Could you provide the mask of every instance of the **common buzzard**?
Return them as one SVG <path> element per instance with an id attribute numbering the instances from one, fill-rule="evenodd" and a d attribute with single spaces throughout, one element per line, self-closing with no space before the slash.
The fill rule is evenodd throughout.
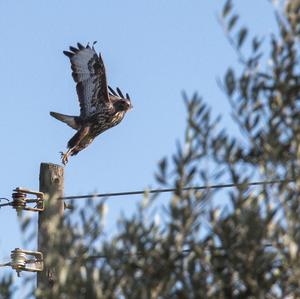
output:
<path id="1" fill-rule="evenodd" d="M 77 47 L 69 47 L 70 51 L 62 52 L 70 59 L 73 79 L 76 83 L 76 88 L 80 106 L 80 116 L 71 116 L 62 114 L 55 112 L 50 112 L 51 116 L 65 123 L 77 131 L 73 137 L 68 142 L 68 149 L 66 153 L 61 152 L 62 162 L 65 166 L 68 161 L 68 157 L 75 155 L 89 145 L 93 141 L 95 137 L 111 127 L 115 126 L 121 122 L 126 112 L 132 108 L 131 101 L 128 93 L 124 96 L 119 88 L 114 89 L 107 85 L 107 81 L 104 64 L 100 52 L 98 56 L 94 48 L 94 43 L 92 47 L 83 45 L 78 42 Z"/>

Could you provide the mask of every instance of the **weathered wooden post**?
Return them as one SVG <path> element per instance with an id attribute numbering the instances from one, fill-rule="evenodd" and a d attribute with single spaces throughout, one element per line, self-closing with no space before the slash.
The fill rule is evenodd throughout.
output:
<path id="1" fill-rule="evenodd" d="M 45 211 L 39 212 L 38 223 L 38 250 L 43 253 L 44 259 L 44 271 L 37 273 L 37 286 L 41 293 L 49 291 L 55 282 L 57 274 L 56 269 L 52 268 L 49 264 L 48 254 L 56 248 L 51 248 L 56 234 L 60 229 L 62 224 L 64 209 L 64 202 L 57 199 L 63 196 L 64 190 L 64 169 L 62 166 L 50 163 L 41 163 L 39 180 L 40 188 L 39 190 L 45 194 Z M 39 298 L 42 298 L 42 295 L 38 295 Z"/>

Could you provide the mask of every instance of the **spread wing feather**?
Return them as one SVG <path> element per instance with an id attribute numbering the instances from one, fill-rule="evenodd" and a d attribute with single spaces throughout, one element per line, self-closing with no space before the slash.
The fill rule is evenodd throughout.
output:
<path id="1" fill-rule="evenodd" d="M 98 56 L 93 46 L 92 48 L 88 45 L 85 47 L 78 43 L 78 48 L 70 47 L 70 51 L 64 51 L 64 54 L 70 58 L 73 79 L 77 83 L 76 88 L 80 104 L 81 111 L 80 115 L 83 119 L 89 117 L 95 113 L 101 111 L 103 107 L 110 104 L 109 98 L 104 64 L 100 54 Z"/>

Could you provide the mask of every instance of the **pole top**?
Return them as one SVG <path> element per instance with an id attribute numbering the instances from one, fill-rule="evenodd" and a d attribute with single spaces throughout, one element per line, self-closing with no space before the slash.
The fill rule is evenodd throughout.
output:
<path id="1" fill-rule="evenodd" d="M 45 166 L 49 167 L 53 167 L 64 168 L 63 166 L 58 164 L 47 162 L 41 162 L 41 167 L 45 167 Z"/>

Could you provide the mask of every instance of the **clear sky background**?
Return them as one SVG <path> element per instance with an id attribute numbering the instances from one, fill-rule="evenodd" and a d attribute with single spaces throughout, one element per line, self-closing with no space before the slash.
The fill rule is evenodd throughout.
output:
<path id="1" fill-rule="evenodd" d="M 159 0 L 145 1 L 138 0 L 84 1 L 32 1 L 0 0 L 0 29 L 1 43 L 0 52 L 1 78 L 0 121 L 1 142 L 0 151 L 0 196 L 9 197 L 15 187 L 20 186 L 38 190 L 39 168 L 41 162 L 60 163 L 59 151 L 65 150 L 67 142 L 75 131 L 49 116 L 49 110 L 77 116 L 79 109 L 75 88 L 71 75 L 69 59 L 61 52 L 77 42 L 85 43 L 97 40 L 96 49 L 102 53 L 106 67 L 109 84 L 114 87 L 119 86 L 121 90 L 130 94 L 134 108 L 125 118 L 121 124 L 99 136 L 86 150 L 71 158 L 65 169 L 65 195 L 77 195 L 95 192 L 112 192 L 143 189 L 148 186 L 156 187 L 153 176 L 158 160 L 174 151 L 176 139 L 182 138 L 186 117 L 181 93 L 184 89 L 189 96 L 196 91 L 212 106 L 215 114 L 224 114 L 223 125 L 231 127 L 228 104 L 224 96 L 217 86 L 216 78 L 222 76 L 229 65 L 236 64 L 235 54 L 229 45 L 217 20 L 217 15 L 221 10 L 224 1 L 216 0 L 163 1 Z M 236 0 L 236 8 L 241 15 L 243 24 L 251 26 L 254 33 L 268 35 L 272 30 L 274 23 L 271 5 L 268 0 Z M 22 246 L 16 212 L 10 208 L 1 208 L 0 213 L 0 263 L 8 260 L 11 249 Z M 129 211 L 135 204 L 132 197 L 109 199 L 108 217 L 111 225 L 115 222 L 121 211 Z M 0 278 L 4 270 L 0 268 Z"/>

